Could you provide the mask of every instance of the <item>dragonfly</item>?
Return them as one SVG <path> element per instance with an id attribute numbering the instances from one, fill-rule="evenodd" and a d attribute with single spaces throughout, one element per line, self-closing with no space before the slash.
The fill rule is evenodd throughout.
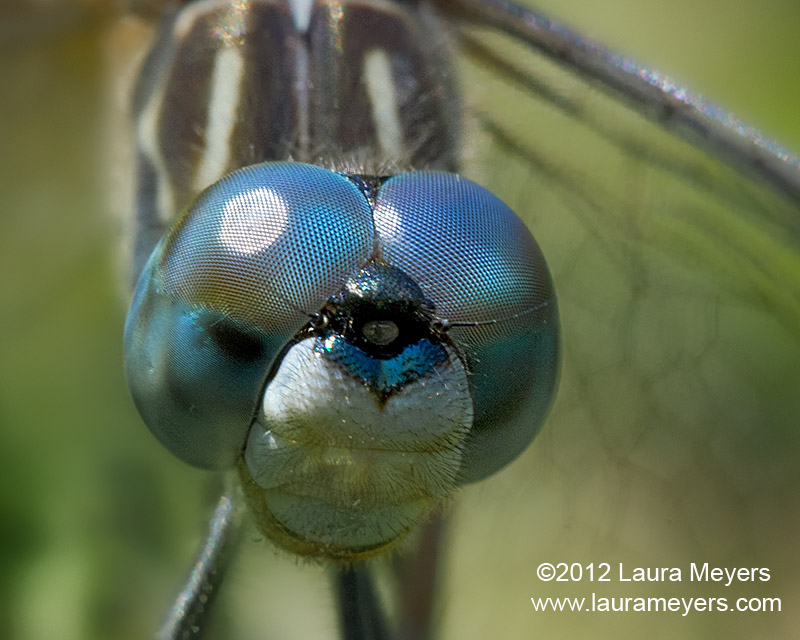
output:
<path id="1" fill-rule="evenodd" d="M 769 486 L 789 490 L 795 481 L 784 461 L 794 452 L 788 427 L 796 415 L 786 395 L 791 385 L 791 342 L 781 332 L 791 333 L 791 285 L 782 294 L 768 285 L 786 280 L 779 276 L 785 254 L 778 253 L 757 279 L 746 266 L 709 247 L 703 225 L 681 226 L 693 221 L 711 225 L 715 234 L 727 230 L 718 245 L 734 247 L 750 227 L 730 229 L 718 222 L 731 218 L 744 225 L 750 207 L 754 229 L 782 230 L 780 213 L 795 210 L 755 183 L 739 184 L 737 176 L 679 142 L 667 142 L 642 119 L 630 137 L 668 146 L 667 158 L 692 158 L 688 178 L 649 165 L 641 154 L 617 153 L 621 166 L 603 166 L 608 174 L 597 174 L 599 162 L 590 163 L 593 173 L 539 160 L 538 171 L 531 170 L 536 156 L 519 155 L 500 129 L 493 129 L 478 105 L 476 129 L 468 135 L 475 148 L 466 151 L 483 158 L 485 167 L 503 167 L 502 172 L 467 168 L 467 175 L 488 185 L 518 212 L 525 212 L 536 184 L 542 184 L 541 207 L 560 214 L 540 213 L 526 219 L 547 254 L 563 306 L 565 354 L 563 387 L 547 428 L 521 462 L 482 487 L 468 488 L 462 502 L 479 506 L 452 514 L 448 554 L 457 559 L 447 571 L 447 611 L 470 612 L 470 619 L 440 623 L 442 635 L 457 635 L 460 623 L 487 636 L 510 611 L 509 627 L 526 636 L 541 623 L 512 600 L 542 587 L 532 576 L 537 562 L 555 548 L 588 562 L 596 550 L 639 563 L 681 561 L 705 554 L 720 562 L 748 551 L 751 561 L 774 562 L 777 554 L 764 554 L 766 532 L 776 521 L 758 526 L 757 516 L 780 504 L 788 510 L 777 519 L 777 530 L 791 531 L 791 509 Z M 255 610 L 268 626 L 275 620 L 252 592 L 259 581 L 290 580 L 286 571 L 265 569 L 260 557 L 279 565 L 258 539 L 231 573 L 230 596 L 218 606 L 237 612 L 226 621 L 244 638 Z M 601 187 L 631 169 L 641 172 L 627 183 L 643 204 L 640 211 L 620 210 L 616 218 L 610 203 L 630 204 L 631 190 L 621 202 Z M 676 185 L 687 188 L 682 178 L 719 187 L 673 203 L 657 197 Z M 472 537 L 490 541 L 498 535 L 486 524 L 510 512 L 511 524 L 491 551 L 463 546 Z M 602 255 L 620 254 L 620 264 L 608 264 L 590 251 L 588 238 L 575 234 L 575 226 L 605 247 Z M 476 101 L 481 88 L 491 97 L 493 69 L 477 68 L 473 97 Z M 463 603 L 470 595 L 478 603 L 483 589 L 498 595 L 491 612 Z M 725 457 L 725 439 L 753 449 L 751 456 Z M 583 150 L 587 157 L 609 158 L 604 137 Z M 512 86 L 502 89 L 524 99 L 525 114 L 536 108 L 526 89 Z M 506 132 L 527 132 L 527 118 L 508 116 Z M 530 149 L 546 148 L 555 127 L 544 126 Z M 333 635 L 333 622 L 324 622 L 301 637 Z M 630 551 L 642 536 L 658 551 L 650 555 Z M 485 586 L 494 569 L 498 576 L 518 576 L 511 584 Z M 665 237 L 646 227 L 649 215 L 658 218 Z M 778 250 L 778 236 L 760 236 L 763 246 Z M 756 438 L 769 428 L 775 442 L 760 446 Z M 685 218 L 666 218 L 672 207 L 685 210 Z M 756 362 L 766 362 L 743 378 L 741 369 Z M 626 377 L 625 370 L 641 372 L 651 366 L 650 376 Z M 539 108 L 562 113 L 567 102 Z M 650 299 L 643 294 L 652 288 L 665 298 Z M 673 519 L 691 516 L 686 527 L 676 526 Z M 743 522 L 751 532 L 730 534 Z M 737 194 L 719 206 L 720 193 Z M 730 556 L 716 546 L 729 540 Z M 760 318 L 772 331 L 760 334 Z M 587 350 L 590 335 L 597 336 L 593 350 Z M 544 625 L 578 625 L 548 620 Z M 286 637 L 276 622 L 274 636 Z M 586 360 L 594 364 L 588 369 L 577 366 Z M 289 624 L 302 628 L 295 614 Z M 315 574 L 315 568 L 290 569 Z M 594 291 L 601 274 L 608 278 Z M 601 193 L 588 202 L 585 193 Z M 619 406 L 620 388 L 626 400 Z"/>

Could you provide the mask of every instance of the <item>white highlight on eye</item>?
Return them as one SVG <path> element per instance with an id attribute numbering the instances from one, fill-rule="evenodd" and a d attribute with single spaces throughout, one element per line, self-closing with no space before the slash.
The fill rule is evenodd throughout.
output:
<path id="1" fill-rule="evenodd" d="M 376 48 L 365 53 L 363 74 L 377 132 L 378 142 L 382 151 L 394 157 L 399 155 L 403 147 L 403 140 L 396 94 L 389 57 L 385 50 Z"/>
<path id="2" fill-rule="evenodd" d="M 288 225 L 288 202 L 274 189 L 261 186 L 238 194 L 227 201 L 222 214 L 218 237 L 223 246 L 238 253 L 249 255 L 257 253 L 271 246 L 282 234 Z"/>
<path id="3" fill-rule="evenodd" d="M 205 129 L 205 146 L 200 165 L 195 178 L 195 187 L 200 190 L 217 180 L 225 173 L 229 162 L 230 138 L 237 120 L 237 110 L 240 102 L 244 64 L 240 50 L 235 47 L 223 47 L 216 56 L 212 75 L 208 117 Z"/>
<path id="4" fill-rule="evenodd" d="M 383 240 L 391 240 L 396 241 L 402 239 L 403 235 L 402 214 L 393 204 L 386 202 L 381 202 L 374 210 L 373 217 L 375 228 L 378 236 Z"/>

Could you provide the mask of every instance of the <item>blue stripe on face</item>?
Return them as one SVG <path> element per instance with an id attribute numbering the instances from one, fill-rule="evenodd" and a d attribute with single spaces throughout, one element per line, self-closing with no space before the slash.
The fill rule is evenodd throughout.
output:
<path id="1" fill-rule="evenodd" d="M 444 366 L 449 360 L 448 354 L 444 346 L 429 339 L 423 339 L 413 344 L 409 345 L 394 357 L 383 359 L 374 358 L 339 335 L 331 334 L 326 337 L 319 337 L 314 349 L 326 358 L 340 366 L 347 374 L 360 379 L 367 385 L 373 394 L 383 402 L 407 385 L 411 384 L 433 373 L 437 367 Z"/>

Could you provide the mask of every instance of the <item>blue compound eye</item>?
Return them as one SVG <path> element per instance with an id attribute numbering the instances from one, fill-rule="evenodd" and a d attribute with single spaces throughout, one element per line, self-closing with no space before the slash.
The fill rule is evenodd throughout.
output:
<path id="1" fill-rule="evenodd" d="M 474 416 L 459 474 L 460 482 L 474 481 L 491 474 L 519 455 L 540 428 L 555 394 L 558 375 L 559 321 L 554 287 L 544 257 L 528 229 L 507 205 L 485 189 L 457 175 L 432 172 L 414 172 L 391 177 L 379 190 L 374 216 L 382 258 L 411 276 L 434 306 L 437 318 L 451 325 L 448 334 L 469 366 Z"/>
<path id="2" fill-rule="evenodd" d="M 541 427 L 555 392 L 558 373 L 558 315 L 552 282 L 540 250 L 527 229 L 509 208 L 485 189 L 456 175 L 430 172 L 407 173 L 386 179 L 343 175 L 301 163 L 266 163 L 235 172 L 206 190 L 154 250 L 141 276 L 126 323 L 125 356 L 128 379 L 137 407 L 151 430 L 172 453 L 195 466 L 218 468 L 237 466 L 246 497 L 263 534 L 292 552 L 351 560 L 375 554 L 403 537 L 458 485 L 490 475 L 520 454 Z"/>
<path id="3" fill-rule="evenodd" d="M 287 343 L 344 283 L 347 277 L 367 261 L 373 246 L 374 231 L 370 208 L 365 198 L 346 177 L 318 167 L 297 163 L 272 163 L 250 167 L 231 174 L 205 191 L 158 245 L 141 275 L 126 324 L 125 337 L 126 372 L 136 405 L 150 429 L 172 453 L 193 465 L 210 468 L 231 467 L 238 459 L 270 367 Z"/>

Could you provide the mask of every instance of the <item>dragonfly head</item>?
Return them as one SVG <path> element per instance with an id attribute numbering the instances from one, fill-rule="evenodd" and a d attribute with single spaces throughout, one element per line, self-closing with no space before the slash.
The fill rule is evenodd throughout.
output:
<path id="1" fill-rule="evenodd" d="M 126 370 L 134 399 L 148 427 L 169 450 L 192 465 L 213 468 L 237 467 L 258 526 L 271 540 L 295 553 L 350 561 L 379 552 L 399 541 L 461 484 L 483 478 L 507 464 L 524 449 L 543 423 L 557 385 L 559 332 L 555 295 L 546 264 L 529 231 L 506 205 L 481 187 L 452 173 L 416 172 L 370 181 L 299 163 L 269 163 L 241 169 L 206 190 L 157 246 L 140 279 L 126 325 Z"/>

